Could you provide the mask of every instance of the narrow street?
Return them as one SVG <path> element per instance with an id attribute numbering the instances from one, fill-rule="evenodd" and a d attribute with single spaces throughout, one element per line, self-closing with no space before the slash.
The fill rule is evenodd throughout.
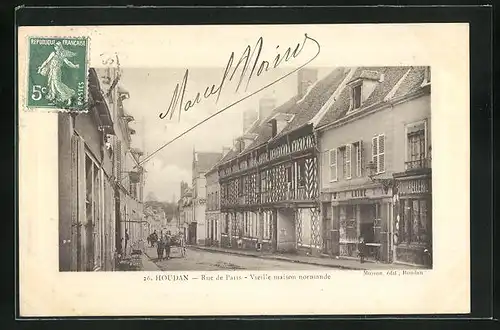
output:
<path id="1" fill-rule="evenodd" d="M 167 260 L 157 261 L 156 248 L 147 248 L 146 253 L 151 259 L 161 270 L 170 271 L 203 271 L 212 270 L 216 271 L 233 270 L 320 270 L 325 268 L 323 267 L 314 265 L 295 263 L 284 261 L 264 259 L 248 256 L 239 256 L 223 253 L 211 252 L 194 249 L 187 249 L 186 257 L 182 258 L 176 248 L 172 248 L 171 259 Z"/>

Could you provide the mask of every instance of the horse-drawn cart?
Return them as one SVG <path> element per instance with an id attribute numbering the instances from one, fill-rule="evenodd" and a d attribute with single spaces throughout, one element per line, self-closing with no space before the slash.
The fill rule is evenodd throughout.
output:
<path id="1" fill-rule="evenodd" d="M 186 248 L 185 241 L 182 234 L 178 234 L 171 237 L 170 246 L 170 252 L 171 256 L 175 253 L 176 255 L 180 255 L 182 258 L 186 257 Z"/>

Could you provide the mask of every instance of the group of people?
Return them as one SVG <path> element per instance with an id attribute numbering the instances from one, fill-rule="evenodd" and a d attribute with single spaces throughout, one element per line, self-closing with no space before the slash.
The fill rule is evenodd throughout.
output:
<path id="1" fill-rule="evenodd" d="M 148 236 L 148 241 L 151 247 L 153 247 L 156 245 L 157 250 L 158 260 L 169 259 L 170 259 L 170 250 L 172 243 L 172 237 L 169 231 L 165 234 L 160 233 L 159 236 L 156 231 L 156 229 L 153 233 Z"/>

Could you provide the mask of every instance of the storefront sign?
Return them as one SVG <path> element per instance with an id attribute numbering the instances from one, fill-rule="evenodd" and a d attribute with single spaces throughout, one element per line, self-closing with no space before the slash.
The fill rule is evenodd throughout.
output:
<path id="1" fill-rule="evenodd" d="M 388 197 L 392 197 L 385 193 L 382 188 L 377 188 L 373 189 L 367 188 L 361 188 L 357 189 L 350 190 L 331 193 L 331 202 L 340 202 L 352 200 L 362 199 L 383 198 Z"/>
<path id="2" fill-rule="evenodd" d="M 356 198 L 362 197 L 366 197 L 366 189 L 358 189 L 356 190 L 352 190 L 351 193 L 351 197 Z"/>
<path id="3" fill-rule="evenodd" d="M 404 181 L 401 182 L 399 186 L 399 191 L 400 195 L 414 194 L 429 193 L 429 179 L 427 178 L 422 178 L 420 179 L 415 179 Z"/>

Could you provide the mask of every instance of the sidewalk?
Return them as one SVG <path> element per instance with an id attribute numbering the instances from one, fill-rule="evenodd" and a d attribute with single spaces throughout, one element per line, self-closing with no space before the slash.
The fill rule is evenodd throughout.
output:
<path id="1" fill-rule="evenodd" d="M 410 269 L 426 269 L 422 267 L 417 266 L 398 264 L 389 264 L 370 261 L 361 264 L 358 259 L 346 259 L 342 258 L 336 259 L 328 257 L 312 257 L 289 254 L 274 254 L 267 252 L 261 252 L 245 250 L 241 250 L 213 247 L 195 246 L 191 245 L 187 248 L 202 250 L 209 252 L 220 253 L 224 253 L 243 256 L 260 258 L 307 264 L 349 270 L 375 270 Z"/>
<path id="2" fill-rule="evenodd" d="M 141 255 L 142 261 L 142 271 L 157 271 L 161 270 L 151 259 L 146 253 L 147 248 L 145 248 L 145 250 L 143 254 Z"/>
<path id="3" fill-rule="evenodd" d="M 143 254 L 147 258 L 149 262 L 153 264 L 158 268 L 154 262 L 155 261 L 152 261 L 157 259 L 157 252 L 156 247 L 151 247 L 148 245 L 144 247 Z"/>

